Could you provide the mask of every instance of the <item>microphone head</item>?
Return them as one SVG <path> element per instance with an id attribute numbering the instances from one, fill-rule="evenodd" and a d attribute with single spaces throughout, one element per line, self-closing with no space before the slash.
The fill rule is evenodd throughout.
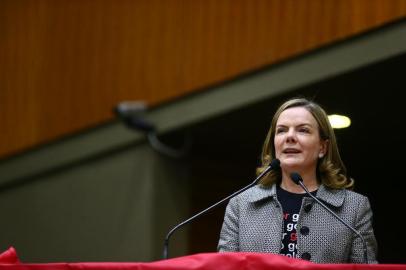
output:
<path id="1" fill-rule="evenodd" d="M 269 165 L 272 169 L 279 169 L 280 167 L 280 163 L 279 159 L 274 159 L 274 161 L 273 159 Z"/>
<path id="2" fill-rule="evenodd" d="M 154 125 L 143 118 L 143 114 L 147 111 L 147 106 L 145 102 L 139 101 L 123 101 L 118 104 L 114 109 L 114 111 L 119 118 L 121 118 L 128 127 L 146 132 L 151 132 L 155 130 Z"/>
<path id="3" fill-rule="evenodd" d="M 299 185 L 299 182 L 303 182 L 303 180 L 301 176 L 296 172 L 292 172 L 290 175 L 291 179 L 295 184 Z"/>
<path id="4" fill-rule="evenodd" d="M 114 109 L 115 114 L 123 118 L 129 117 L 138 116 L 145 112 L 147 110 L 147 106 L 145 102 L 141 101 L 123 101 L 118 104 L 117 105 Z"/>

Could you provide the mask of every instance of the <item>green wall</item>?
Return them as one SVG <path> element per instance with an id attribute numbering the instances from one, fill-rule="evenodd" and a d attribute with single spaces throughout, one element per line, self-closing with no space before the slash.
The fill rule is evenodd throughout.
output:
<path id="1" fill-rule="evenodd" d="M 2 215 L 0 241 L 2 250 L 14 245 L 22 261 L 29 262 L 72 261 L 147 261 L 160 259 L 164 237 L 169 228 L 185 217 L 188 213 L 187 168 L 179 162 L 167 159 L 154 152 L 145 143 L 121 149 L 31 179 L 27 183 L 10 187 L 0 193 L 0 211 Z M 182 241 L 177 240 L 171 248 L 171 255 L 186 254 L 186 240 Z M 186 238 L 186 230 L 176 235 L 177 239 Z"/>

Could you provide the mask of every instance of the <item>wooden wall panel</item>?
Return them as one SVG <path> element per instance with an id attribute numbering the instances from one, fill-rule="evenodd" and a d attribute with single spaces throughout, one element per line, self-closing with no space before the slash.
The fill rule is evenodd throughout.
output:
<path id="1" fill-rule="evenodd" d="M 406 0 L 244 0 L 79 0 L 1 0 L 0 5 L 0 121 L 2 131 L 0 135 L 0 157 L 6 157 L 112 119 L 112 109 L 117 102 L 127 99 L 146 100 L 152 107 L 199 90 L 208 86 L 231 78 L 245 72 L 275 63 L 406 16 Z"/>

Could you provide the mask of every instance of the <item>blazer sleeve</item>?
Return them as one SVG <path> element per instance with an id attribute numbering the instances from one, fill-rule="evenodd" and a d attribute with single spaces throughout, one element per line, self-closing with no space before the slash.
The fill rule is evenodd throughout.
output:
<path id="1" fill-rule="evenodd" d="M 368 263 L 373 264 L 378 263 L 376 258 L 377 254 L 377 244 L 372 225 L 373 219 L 373 215 L 369 200 L 368 198 L 363 196 L 363 200 L 359 205 L 359 209 L 355 225 L 355 229 L 358 230 L 365 240 L 367 248 Z M 362 241 L 358 236 L 354 236 L 354 241 L 352 247 L 351 256 L 350 261 L 358 263 L 363 262 L 363 245 Z"/>
<path id="2" fill-rule="evenodd" d="M 231 199 L 227 205 L 221 230 L 220 235 L 219 241 L 217 249 L 220 252 L 234 252 L 239 251 L 239 203 L 238 196 Z"/>

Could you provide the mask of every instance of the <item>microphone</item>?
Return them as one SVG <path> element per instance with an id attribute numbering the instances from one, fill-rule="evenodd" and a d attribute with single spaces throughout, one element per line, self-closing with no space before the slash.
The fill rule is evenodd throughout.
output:
<path id="1" fill-rule="evenodd" d="M 358 231 L 342 219 L 316 197 L 312 194 L 309 191 L 305 185 L 304 185 L 302 177 L 301 177 L 298 173 L 294 172 L 289 175 L 294 183 L 301 186 L 307 194 L 311 197 L 318 203 L 326 210 L 336 218 L 343 224 L 359 237 L 362 241 L 363 245 L 364 261 L 365 264 L 368 264 L 368 258 L 366 242 L 364 238 L 360 233 L 359 231 Z"/>
<path id="2" fill-rule="evenodd" d="M 123 101 L 118 104 L 114 109 L 115 114 L 119 116 L 129 128 L 140 130 L 149 133 L 155 131 L 155 126 L 151 123 L 144 119 L 143 118 L 143 114 L 147 111 L 147 106 L 144 102 L 140 101 Z"/>
<path id="3" fill-rule="evenodd" d="M 219 205 L 232 198 L 246 190 L 256 185 L 260 179 L 272 170 L 281 168 L 280 167 L 280 162 L 278 159 L 274 159 L 264 171 L 259 175 L 257 177 L 252 183 L 246 186 L 214 204 L 184 221 L 180 223 L 171 229 L 167 235 L 164 242 L 163 259 L 167 259 L 168 257 L 169 239 L 172 234 L 178 229 L 184 225 L 188 224 L 189 223 L 195 219 L 206 213 Z"/>

